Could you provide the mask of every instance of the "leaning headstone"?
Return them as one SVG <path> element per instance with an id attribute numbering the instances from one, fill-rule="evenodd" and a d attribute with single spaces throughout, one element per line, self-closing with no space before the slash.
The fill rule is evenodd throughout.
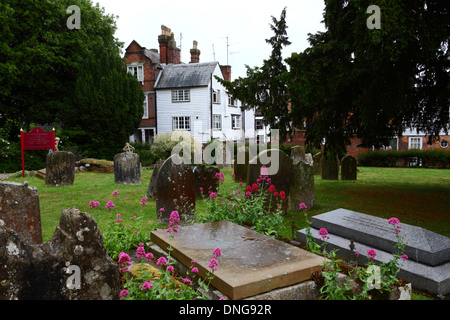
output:
<path id="1" fill-rule="evenodd" d="M 0 219 L 0 283 L 0 300 L 118 300 L 121 287 L 119 268 L 118 264 L 110 258 L 103 244 L 103 238 L 94 219 L 88 214 L 80 211 L 75 206 L 62 212 L 59 225 L 50 241 L 46 243 L 37 245 L 31 243 L 21 235 L 6 227 L 5 223 Z"/>
<path id="2" fill-rule="evenodd" d="M 300 203 L 304 203 L 307 207 L 309 209 L 313 208 L 315 204 L 315 193 L 314 182 L 313 161 L 311 153 L 305 154 L 301 152 L 296 152 L 299 150 L 293 148 L 291 151 L 292 165 L 292 171 L 289 198 L 289 204 L 290 210 L 298 211 Z"/>
<path id="3" fill-rule="evenodd" d="M 146 195 L 146 199 L 156 200 L 156 181 L 158 173 L 160 168 L 164 162 L 164 160 L 159 159 L 154 165 L 152 174 L 147 191 Z"/>
<path id="4" fill-rule="evenodd" d="M 0 219 L 5 222 L 6 227 L 20 234 L 24 239 L 31 243 L 38 244 L 42 244 L 42 235 L 40 211 L 39 196 L 36 188 L 29 187 L 27 181 L 22 184 L 5 181 L 0 181 Z"/>
<path id="5" fill-rule="evenodd" d="M 292 159 L 282 151 L 274 148 L 262 151 L 254 159 L 250 160 L 247 173 L 247 179 L 246 184 L 251 186 L 255 183 L 257 183 L 261 176 L 267 176 L 271 180 L 270 184 L 274 186 L 278 194 L 283 191 L 285 195 L 285 198 L 282 202 L 282 210 L 284 215 L 287 212 L 290 190 L 291 179 Z M 270 163 L 264 164 L 267 159 L 271 159 Z M 261 170 L 264 165 L 267 170 Z"/>
<path id="6" fill-rule="evenodd" d="M 322 156 L 321 165 L 321 176 L 323 180 L 338 180 L 339 178 L 339 165 L 337 157 L 329 154 L 327 155 Z"/>
<path id="7" fill-rule="evenodd" d="M 191 221 L 194 217 L 196 195 L 195 197 L 195 177 L 192 169 L 189 164 L 176 164 L 173 159 L 178 155 L 173 155 L 167 159 L 161 167 L 158 174 L 156 184 L 157 188 L 156 193 L 157 197 L 156 202 L 156 215 L 160 223 L 168 223 L 172 211 L 178 211 L 181 222 L 186 222 Z"/>
<path id="8" fill-rule="evenodd" d="M 216 167 L 208 167 L 203 164 L 199 164 L 194 167 L 193 170 L 195 178 L 195 190 L 196 198 L 199 199 L 203 198 L 208 197 L 211 192 L 217 193 L 219 185 L 219 180 L 216 176 L 217 173 L 220 173 L 220 170 Z"/>
<path id="9" fill-rule="evenodd" d="M 395 245 L 398 241 L 388 220 L 370 215 L 344 209 L 339 209 L 313 216 L 311 220 L 311 233 L 320 244 L 319 228 L 325 228 L 328 232 L 326 250 L 337 249 L 339 256 L 351 260 L 355 260 L 355 252 L 359 252 L 358 263 L 367 263 L 366 251 L 373 249 L 377 252 L 375 263 L 386 263 L 394 259 L 393 254 L 396 249 Z M 450 293 L 450 238 L 435 233 L 419 227 L 400 222 L 401 229 L 400 234 L 405 244 L 405 253 L 409 259 L 400 262 L 400 270 L 398 277 L 411 283 L 414 288 L 425 290 L 433 294 L 445 295 Z M 306 229 L 297 231 L 297 238 L 301 243 L 306 243 Z"/>
<path id="10" fill-rule="evenodd" d="M 357 164 L 356 160 L 353 156 L 349 155 L 347 155 L 342 159 L 341 164 L 341 180 L 357 180 Z"/>
<path id="11" fill-rule="evenodd" d="M 124 185 L 137 185 L 141 184 L 141 167 L 140 158 L 138 154 L 131 152 L 123 152 L 114 156 L 114 172 L 115 184 Z"/>
<path id="12" fill-rule="evenodd" d="M 315 175 L 321 175 L 321 164 L 322 154 L 323 153 L 319 152 L 313 156 L 313 170 Z"/>
<path id="13" fill-rule="evenodd" d="M 45 181 L 45 186 L 70 186 L 74 184 L 75 176 L 75 155 L 70 152 L 59 151 L 47 154 L 46 162 Z"/>

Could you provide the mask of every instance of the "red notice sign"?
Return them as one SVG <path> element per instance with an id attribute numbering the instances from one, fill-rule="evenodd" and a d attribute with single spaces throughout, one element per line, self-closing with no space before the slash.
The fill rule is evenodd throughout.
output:
<path id="1" fill-rule="evenodd" d="M 24 163 L 24 157 L 23 150 L 51 150 L 55 151 L 55 131 L 46 132 L 42 128 L 36 127 L 29 132 L 25 132 L 21 131 L 21 138 L 22 160 L 22 167 L 23 177 L 25 176 Z"/>

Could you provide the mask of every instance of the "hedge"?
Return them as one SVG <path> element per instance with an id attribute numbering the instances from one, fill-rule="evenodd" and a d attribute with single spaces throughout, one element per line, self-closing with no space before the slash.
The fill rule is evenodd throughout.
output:
<path id="1" fill-rule="evenodd" d="M 411 149 L 413 150 L 397 151 L 393 150 L 383 151 L 369 151 L 362 153 L 357 156 L 358 165 L 362 166 L 381 167 L 399 167 L 418 166 L 428 168 L 450 168 L 450 150 L 436 149 L 427 149 L 423 150 Z"/>

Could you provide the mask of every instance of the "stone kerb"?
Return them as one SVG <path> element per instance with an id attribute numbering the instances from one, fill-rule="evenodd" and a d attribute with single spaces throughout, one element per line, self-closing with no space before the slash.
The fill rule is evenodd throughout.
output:
<path id="1" fill-rule="evenodd" d="M 45 186 L 70 186 L 74 184 L 75 178 L 75 155 L 70 152 L 59 151 L 48 153 L 46 159 L 46 163 Z"/>
<path id="2" fill-rule="evenodd" d="M 36 188 L 29 187 L 27 181 L 22 184 L 5 181 L 0 181 L 0 217 L 5 223 L 6 227 L 22 235 L 24 239 L 25 239 L 31 243 L 38 244 L 42 244 L 42 235 L 40 209 L 39 196 Z"/>
<path id="3" fill-rule="evenodd" d="M 175 164 L 173 159 L 178 155 L 171 155 L 163 164 L 159 170 L 156 182 L 157 189 L 156 192 L 156 214 L 159 222 L 167 224 L 172 211 L 178 211 L 181 221 L 186 222 L 190 221 L 194 218 L 196 194 L 195 189 L 195 177 L 190 164 Z"/>
<path id="4" fill-rule="evenodd" d="M 141 185 L 141 167 L 140 158 L 138 154 L 130 152 L 123 152 L 114 156 L 114 172 L 115 184 L 124 185 Z"/>

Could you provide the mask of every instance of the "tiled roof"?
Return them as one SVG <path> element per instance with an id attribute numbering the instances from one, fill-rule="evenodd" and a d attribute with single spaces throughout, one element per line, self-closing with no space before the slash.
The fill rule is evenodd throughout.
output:
<path id="1" fill-rule="evenodd" d="M 178 64 L 162 65 L 163 69 L 155 85 L 155 89 L 182 88 L 208 86 L 215 69 L 218 65 L 217 61 L 207 63 Z"/>

